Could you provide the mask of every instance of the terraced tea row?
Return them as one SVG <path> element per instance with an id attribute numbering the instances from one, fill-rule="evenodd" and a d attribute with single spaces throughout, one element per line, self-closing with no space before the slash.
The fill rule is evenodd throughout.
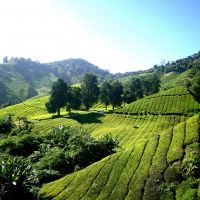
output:
<path id="1" fill-rule="evenodd" d="M 199 115 L 197 115 L 183 122 L 173 128 L 165 130 L 137 143 L 134 147 L 130 147 L 110 156 L 78 172 L 66 176 L 66 177 L 45 185 L 40 191 L 39 195 L 40 199 L 80 199 L 103 199 L 137 199 L 143 199 L 147 200 L 160 198 L 160 194 L 158 188 L 161 184 L 166 183 L 177 176 L 182 176 L 174 169 L 174 163 L 181 169 L 181 162 L 184 157 L 185 149 L 188 149 L 190 145 L 195 144 L 199 139 L 199 128 L 200 122 Z M 179 156 L 175 155 L 175 151 L 179 152 Z M 178 146 L 173 146 L 178 142 L 179 142 Z M 193 190 L 197 191 L 197 187 Z M 193 133 L 191 137 L 191 132 Z"/>
<path id="2" fill-rule="evenodd" d="M 27 116 L 25 117 L 37 116 L 45 114 L 47 114 L 47 112 L 45 108 L 45 103 L 47 102 L 48 98 L 49 97 L 43 97 L 41 98 L 37 98 L 32 100 L 28 100 L 22 103 L 11 106 L 1 109 L 0 110 L 0 115 L 4 115 L 10 113 L 14 114 L 16 117 Z"/>
<path id="3" fill-rule="evenodd" d="M 134 114 L 134 115 L 143 114 L 157 114 L 155 115 L 162 114 L 174 114 L 185 115 L 189 114 L 192 115 L 199 112 L 200 110 L 200 105 L 194 98 L 187 90 L 186 88 L 179 86 L 180 87 L 172 88 L 172 89 L 155 94 L 142 99 L 127 105 L 123 108 L 115 112 L 121 113 Z"/>
<path id="4" fill-rule="evenodd" d="M 75 119 L 69 118 L 64 118 L 66 117 L 60 118 L 50 119 L 39 121 L 35 123 L 34 131 L 38 132 L 42 131 L 45 132 L 49 130 L 54 127 L 62 125 L 78 126 L 82 126 L 83 128 L 88 130 L 93 136 L 98 138 L 106 134 L 106 133 L 110 133 L 117 138 L 120 142 L 120 146 L 124 148 L 133 147 L 137 143 L 141 141 L 149 138 L 157 134 L 162 131 L 173 127 L 186 119 L 184 116 L 167 115 L 159 116 L 147 115 L 149 116 L 135 116 L 115 114 L 103 115 L 96 115 L 95 113 L 91 113 L 90 116 L 94 122 L 92 123 L 87 123 L 87 120 L 84 120 L 85 115 L 83 114 L 81 115 L 82 121 L 86 121 L 83 123 L 81 123 Z M 95 120 L 95 116 L 99 116 Z"/>

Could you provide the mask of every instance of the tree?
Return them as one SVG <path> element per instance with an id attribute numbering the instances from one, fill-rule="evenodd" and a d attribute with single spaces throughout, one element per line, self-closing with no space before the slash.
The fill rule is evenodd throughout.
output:
<path id="1" fill-rule="evenodd" d="M 53 83 L 50 94 L 50 98 L 48 102 L 45 105 L 49 113 L 53 113 L 57 112 L 57 115 L 60 116 L 60 108 L 65 106 L 70 96 L 69 93 L 69 88 L 67 84 L 61 79 L 58 79 L 57 81 Z"/>
<path id="2" fill-rule="evenodd" d="M 112 106 L 113 111 L 116 106 L 119 106 L 123 103 L 122 102 L 123 87 L 122 84 L 118 81 L 112 81 L 110 82 L 111 88 L 109 92 L 109 100 Z"/>
<path id="3" fill-rule="evenodd" d="M 66 107 L 66 109 L 70 115 L 71 111 L 71 109 L 75 109 L 76 110 L 80 109 L 81 103 L 81 92 L 80 88 L 76 87 L 71 87 L 70 90 L 70 92 Z"/>
<path id="4" fill-rule="evenodd" d="M 89 110 L 97 100 L 98 99 L 99 91 L 97 80 L 97 77 L 95 75 L 88 73 L 87 72 L 84 76 L 82 85 L 81 86 L 81 92 L 82 102 L 86 109 L 87 110 Z"/>
<path id="5" fill-rule="evenodd" d="M 144 96 L 145 95 L 149 95 L 159 92 L 160 84 L 160 79 L 158 75 L 156 74 L 152 74 L 154 75 L 149 75 L 144 77 L 143 79 L 142 77 L 141 83 Z"/>
<path id="6" fill-rule="evenodd" d="M 129 103 L 130 103 L 138 99 L 138 98 L 142 98 L 143 96 L 143 92 L 142 83 L 140 79 L 138 78 L 132 78 L 130 82 L 126 84 L 124 91 L 124 102 Z"/>
<path id="7" fill-rule="evenodd" d="M 192 84 L 189 88 L 189 89 L 194 96 L 197 101 L 200 102 L 200 73 L 196 75 L 192 81 Z"/>
<path id="8" fill-rule="evenodd" d="M 110 86 L 109 82 L 105 81 L 102 85 L 100 89 L 100 100 L 105 106 L 105 107 L 107 111 L 107 107 L 110 103 L 109 95 L 111 90 L 111 84 Z"/>

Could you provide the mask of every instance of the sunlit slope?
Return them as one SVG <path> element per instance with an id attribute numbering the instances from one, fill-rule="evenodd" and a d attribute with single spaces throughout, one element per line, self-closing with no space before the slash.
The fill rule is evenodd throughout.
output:
<path id="1" fill-rule="evenodd" d="M 120 113 L 135 114 L 135 115 L 140 114 L 180 114 L 178 115 L 190 114 L 192 115 L 199 112 L 200 110 L 200 105 L 189 92 L 186 87 L 179 86 L 153 95 L 148 96 L 135 102 L 131 103 L 127 105 L 123 108 L 116 111 Z"/>
<path id="2" fill-rule="evenodd" d="M 157 116 L 149 115 L 145 116 L 134 116 L 118 114 L 111 114 L 103 115 L 92 113 L 88 114 L 80 114 L 79 117 L 83 120 L 81 121 L 75 118 L 69 118 L 65 117 L 38 121 L 35 122 L 34 131 L 38 132 L 42 131 L 45 132 L 52 128 L 56 126 L 63 125 L 78 126 L 88 130 L 91 134 L 93 136 L 97 138 L 101 137 L 107 133 L 111 133 L 114 136 L 118 138 L 121 147 L 125 148 L 133 146 L 142 140 L 147 139 L 154 135 L 156 135 L 160 132 L 167 129 L 172 128 L 179 123 L 185 121 L 187 117 L 175 115 Z"/>
<path id="3" fill-rule="evenodd" d="M 200 105 L 189 92 L 185 87 L 180 86 L 167 90 L 161 92 L 153 95 L 148 96 L 144 98 L 129 104 L 124 107 L 120 109 L 116 110 L 116 113 L 120 113 L 138 115 L 142 115 L 151 114 L 155 115 L 159 114 L 164 115 L 169 115 L 174 114 L 185 115 L 189 114 L 192 115 L 198 113 L 200 110 Z M 41 119 L 53 116 L 52 114 L 48 114 L 45 107 L 45 104 L 48 100 L 48 96 L 27 100 L 22 103 L 7 107 L 0 110 L 0 116 L 9 113 L 15 114 L 15 117 L 21 116 L 25 116 L 31 119 L 36 118 Z M 66 114 L 65 110 L 63 109 L 60 111 L 64 114 Z"/>
<path id="4" fill-rule="evenodd" d="M 0 115 L 2 115 L 6 114 L 11 113 L 18 117 L 24 116 L 28 117 L 32 116 L 36 116 L 40 115 L 47 114 L 47 112 L 45 108 L 45 104 L 48 100 L 48 96 L 46 96 L 44 97 L 36 98 L 25 101 L 19 104 L 18 104 L 11 106 L 5 107 L 7 108 L 0 109 Z"/>
<path id="5" fill-rule="evenodd" d="M 167 89 L 182 85 L 182 86 L 187 84 L 188 82 L 191 78 L 190 77 L 191 72 L 192 74 L 192 69 L 189 69 L 181 73 L 173 72 L 167 73 L 162 75 L 164 76 L 161 76 L 161 90 Z"/>
<path id="6" fill-rule="evenodd" d="M 9 106 L 5 108 L 0 109 L 0 116 L 5 115 L 9 113 L 14 115 L 14 118 L 19 117 L 26 117 L 29 119 L 42 119 L 51 118 L 53 114 L 49 114 L 46 109 L 45 104 L 48 101 L 49 97 L 50 96 L 45 96 L 43 97 L 36 97 L 25 101 L 21 103 L 15 105 Z M 61 114 L 66 114 L 66 113 L 65 109 L 61 109 Z"/>
<path id="7" fill-rule="evenodd" d="M 179 124 L 172 128 L 167 129 L 163 131 L 159 131 L 150 137 L 142 140 L 135 145 L 125 148 L 114 154 L 82 170 L 63 177 L 63 178 L 45 185 L 40 191 L 39 194 L 40 199 L 53 199 L 57 200 L 72 199 L 72 200 L 79 199 L 100 199 L 98 200 L 113 199 L 160 199 L 160 194 L 158 190 L 159 185 L 165 182 L 170 182 L 180 176 L 180 170 L 182 165 L 182 161 L 187 155 L 191 146 L 198 144 L 199 138 L 199 115 L 195 115 L 186 121 Z M 171 194 L 173 198 L 180 199 L 184 199 L 184 193 L 180 194 L 182 191 L 182 182 L 177 189 L 177 193 Z M 198 186 L 191 188 L 194 193 L 187 193 L 187 199 L 193 199 Z"/>

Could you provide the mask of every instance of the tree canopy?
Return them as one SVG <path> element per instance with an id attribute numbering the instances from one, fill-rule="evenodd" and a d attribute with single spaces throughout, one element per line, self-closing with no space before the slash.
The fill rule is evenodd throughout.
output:
<path id="1" fill-rule="evenodd" d="M 97 77 L 95 75 L 88 73 L 87 72 L 84 76 L 81 87 L 81 92 L 82 102 L 86 109 L 87 110 L 93 106 L 96 101 L 97 103 L 99 92 L 98 84 L 97 80 Z"/>
<path id="2" fill-rule="evenodd" d="M 65 106 L 67 101 L 70 99 L 69 87 L 68 86 L 62 79 L 58 79 L 57 81 L 53 83 L 50 94 L 50 98 L 48 102 L 46 104 L 47 111 L 50 113 L 54 113 L 57 112 L 57 115 L 60 116 L 60 108 Z"/>

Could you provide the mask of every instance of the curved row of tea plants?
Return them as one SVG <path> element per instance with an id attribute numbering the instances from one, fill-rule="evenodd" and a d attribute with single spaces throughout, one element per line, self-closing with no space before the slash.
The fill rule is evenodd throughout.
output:
<path id="1" fill-rule="evenodd" d="M 123 108 L 115 112 L 121 113 L 134 114 L 134 115 L 143 114 L 157 114 L 155 115 L 164 114 L 172 114 L 185 115 L 189 114 L 192 115 L 198 113 L 200 110 L 200 105 L 194 98 L 187 90 L 187 89 L 181 86 L 174 88 L 152 95 L 134 102 L 127 105 Z"/>
<path id="2" fill-rule="evenodd" d="M 40 199 L 102 199 L 158 199 L 168 197 L 179 199 L 193 199 L 197 194 L 198 184 L 196 184 L 194 178 L 196 178 L 195 171 L 195 162 L 191 172 L 186 160 L 192 159 L 192 157 L 197 150 L 199 151 L 198 143 L 199 139 L 199 115 L 196 115 L 179 125 L 156 134 L 148 139 L 144 139 L 136 144 L 135 146 L 124 149 L 78 172 L 66 176 L 58 180 L 45 185 L 40 191 L 39 196 Z M 184 190 L 186 182 L 191 180 L 194 180 L 187 189 L 189 191 L 194 191 L 186 193 Z M 165 190 L 163 186 L 170 187 L 171 185 L 175 186 L 169 190 Z M 175 151 L 180 152 L 178 157 L 175 153 Z M 191 132 L 193 133 L 191 137 Z"/>

